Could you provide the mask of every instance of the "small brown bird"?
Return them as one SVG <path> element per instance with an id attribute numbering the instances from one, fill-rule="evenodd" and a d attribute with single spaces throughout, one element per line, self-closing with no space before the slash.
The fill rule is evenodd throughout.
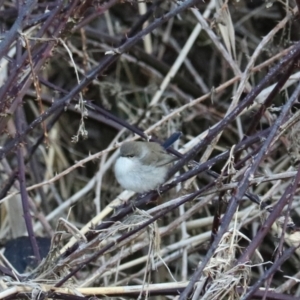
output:
<path id="1" fill-rule="evenodd" d="M 158 186 L 165 182 L 170 165 L 176 158 L 167 153 L 163 147 L 156 143 L 150 142 L 135 141 L 133 142 L 127 142 L 122 145 L 120 149 L 120 155 L 116 161 L 114 169 L 116 178 L 120 185 L 125 189 L 140 193 L 149 191 L 158 188 Z"/>

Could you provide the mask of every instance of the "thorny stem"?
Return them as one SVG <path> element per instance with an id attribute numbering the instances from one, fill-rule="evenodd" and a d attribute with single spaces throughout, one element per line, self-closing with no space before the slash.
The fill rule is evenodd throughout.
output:
<path id="1" fill-rule="evenodd" d="M 31 216 L 30 214 L 28 200 L 28 195 L 26 190 L 25 167 L 24 161 L 23 152 L 21 147 L 18 147 L 17 153 L 18 165 L 19 174 L 20 190 L 22 202 L 24 218 L 28 234 L 31 244 L 34 256 L 38 263 L 39 262 L 41 261 L 37 242 L 34 233 Z M 22 119 L 23 121 L 22 113 L 20 105 L 17 109 L 16 118 L 16 125 L 18 132 L 21 131 L 22 127 Z"/>

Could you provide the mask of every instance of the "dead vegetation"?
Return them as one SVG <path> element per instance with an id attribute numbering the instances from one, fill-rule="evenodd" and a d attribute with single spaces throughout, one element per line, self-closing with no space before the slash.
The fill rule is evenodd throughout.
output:
<path id="1" fill-rule="evenodd" d="M 298 1 L 233 1 L 213 0 L 207 3 L 198 0 L 108 1 L 5 1 L 0 1 L 1 34 L 0 53 L 0 131 L 0 159 L 1 239 L 3 248 L 8 240 L 15 241 L 6 250 L 6 255 L 15 254 L 20 260 L 26 243 L 38 263 L 38 267 L 26 266 L 18 273 L 1 253 L 0 299 L 50 298 L 57 299 L 83 299 L 94 297 L 102 299 L 281 299 L 299 299 L 299 182 L 300 178 L 299 159 L 299 73 L 300 43 Z M 114 178 L 112 167 L 117 155 L 115 151 L 124 140 L 144 139 L 161 142 L 178 130 L 184 133 L 170 151 L 180 159 L 170 170 L 170 180 L 157 191 L 138 196 L 129 191 L 123 191 Z M 38 248 L 48 248 L 40 237 L 52 238 L 49 254 L 43 260 Z"/>

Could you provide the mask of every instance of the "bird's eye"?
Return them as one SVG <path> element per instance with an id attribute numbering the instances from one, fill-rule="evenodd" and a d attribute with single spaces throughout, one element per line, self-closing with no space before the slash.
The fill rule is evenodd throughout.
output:
<path id="1" fill-rule="evenodd" d="M 127 155 L 128 158 L 133 158 L 135 156 L 133 155 Z"/>

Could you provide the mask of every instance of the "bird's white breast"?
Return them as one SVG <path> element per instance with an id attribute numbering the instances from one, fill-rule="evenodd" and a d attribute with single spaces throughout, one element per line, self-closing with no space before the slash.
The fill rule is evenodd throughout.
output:
<path id="1" fill-rule="evenodd" d="M 168 167 L 164 166 L 162 167 L 158 167 L 151 165 L 147 165 L 141 164 L 137 158 L 130 158 L 121 156 L 117 160 L 114 169 L 116 177 L 118 181 L 121 185 L 125 189 L 137 192 L 145 192 L 156 188 L 163 183 L 167 175 Z"/>

